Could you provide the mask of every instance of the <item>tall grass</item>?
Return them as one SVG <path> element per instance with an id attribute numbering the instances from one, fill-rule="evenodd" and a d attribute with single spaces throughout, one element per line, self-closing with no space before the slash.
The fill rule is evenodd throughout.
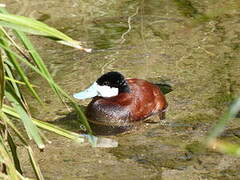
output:
<path id="1" fill-rule="evenodd" d="M 24 85 L 40 104 L 44 106 L 43 102 L 20 64 L 25 64 L 25 65 L 47 81 L 49 85 L 62 102 L 67 101 L 71 103 L 75 109 L 81 122 L 85 127 L 90 135 L 91 134 L 91 130 L 86 118 L 77 103 L 63 90 L 55 82 L 51 76 L 42 59 L 25 33 L 29 33 L 43 36 L 54 39 L 58 42 L 73 47 L 90 52 L 90 49 L 83 48 L 78 41 L 73 40 L 73 39 L 57 30 L 41 22 L 29 18 L 10 14 L 2 7 L 0 7 L 0 81 L 0 154 L 0 161 L 2 170 L 0 172 L 0 178 L 13 180 L 26 179 L 22 174 L 21 164 L 18 157 L 16 143 L 13 136 L 18 136 L 21 142 L 26 149 L 37 179 L 42 180 L 44 179 L 39 166 L 34 157 L 34 153 L 28 139 L 25 139 L 24 132 L 20 131 L 13 120 L 16 119 L 23 124 L 28 138 L 36 143 L 39 149 L 43 149 L 45 147 L 44 142 L 40 128 L 57 133 L 58 134 L 82 143 L 84 136 L 65 130 L 48 123 L 37 120 L 32 117 L 28 107 L 28 104 L 21 90 L 20 85 Z M 92 140 L 92 136 L 87 136 L 90 141 Z"/>

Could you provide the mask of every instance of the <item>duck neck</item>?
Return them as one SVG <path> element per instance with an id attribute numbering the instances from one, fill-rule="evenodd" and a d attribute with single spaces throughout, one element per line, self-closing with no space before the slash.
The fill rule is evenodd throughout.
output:
<path id="1" fill-rule="evenodd" d="M 130 93 L 130 88 L 127 82 L 128 81 L 124 81 L 119 88 L 119 93 Z"/>

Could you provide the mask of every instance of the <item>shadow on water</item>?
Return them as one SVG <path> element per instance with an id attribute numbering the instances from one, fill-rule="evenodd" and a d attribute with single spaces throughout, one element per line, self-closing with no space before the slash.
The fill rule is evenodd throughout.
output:
<path id="1" fill-rule="evenodd" d="M 89 122 L 89 124 L 92 130 L 94 135 L 107 136 L 118 135 L 116 134 L 126 133 L 134 130 L 140 127 L 144 123 L 137 123 L 126 126 L 113 126 L 98 124 L 93 123 Z M 54 121 L 48 122 L 61 127 L 65 129 L 73 131 L 79 133 L 86 133 L 85 129 L 84 128 L 80 123 L 75 112 L 71 112 L 64 117 L 59 118 Z"/>

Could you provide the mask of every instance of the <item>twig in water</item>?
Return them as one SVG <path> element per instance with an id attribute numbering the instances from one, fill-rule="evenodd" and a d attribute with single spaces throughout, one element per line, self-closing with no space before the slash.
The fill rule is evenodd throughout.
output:
<path id="1" fill-rule="evenodd" d="M 128 34 L 131 30 L 132 29 L 131 24 L 131 19 L 138 14 L 139 6 L 136 10 L 136 12 L 132 15 L 128 17 L 128 30 L 122 34 L 121 39 L 121 44 L 125 42 L 127 40 L 124 38 L 126 34 Z"/>

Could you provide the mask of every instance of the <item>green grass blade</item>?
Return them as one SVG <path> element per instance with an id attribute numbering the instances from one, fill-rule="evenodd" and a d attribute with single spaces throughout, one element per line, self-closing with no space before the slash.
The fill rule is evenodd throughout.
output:
<path id="1" fill-rule="evenodd" d="M 0 149 L 1 157 L 3 158 L 2 162 L 9 166 L 8 169 L 9 180 L 13 180 L 15 179 L 20 180 L 18 179 L 25 180 L 31 180 L 28 178 L 26 178 L 21 175 L 21 170 L 20 172 L 18 167 L 18 172 L 14 167 L 12 161 L 10 157 L 5 148 L 5 150 L 4 151 L 4 147 L 1 147 L 3 140 L 1 139 L 2 137 L 0 136 Z M 31 149 L 24 138 L 11 121 L 5 114 L 4 112 L 0 111 L 0 118 L 4 120 L 5 124 L 12 128 L 13 130 L 18 136 L 24 144 L 28 151 L 30 151 L 29 154 L 31 162 L 34 161 L 34 167 L 33 167 L 35 172 L 37 168 L 37 174 L 38 172 L 37 176 L 40 177 L 39 179 L 42 177 L 41 174 L 39 167 L 37 166 L 35 161 L 33 157 L 32 151 Z M 9 115 L 13 116 L 18 115 L 16 116 L 20 117 L 16 112 L 14 113 L 15 110 L 11 107 L 7 106 L 8 107 L 4 107 L 7 105 L 3 105 L 3 110 L 5 109 Z M 15 148 L 11 148 L 12 152 L 16 151 L 12 149 L 16 149 Z M 10 142 L 9 144 L 11 147 L 12 142 Z M 15 162 L 15 165 L 17 168 L 16 164 Z M 2 153 L 3 151 L 4 153 L 4 154 Z M 12 156 L 14 157 L 16 155 Z M 14 161 L 16 161 L 14 158 Z M 7 156 L 8 154 L 8 158 Z"/>
<path id="2" fill-rule="evenodd" d="M 57 85 L 51 77 L 41 58 L 31 43 L 26 36 L 22 33 L 18 31 L 16 31 L 16 33 L 17 35 L 24 44 L 31 54 L 31 55 L 35 61 L 35 62 L 38 66 L 38 68 L 34 67 L 31 63 L 28 62 L 24 59 L 15 54 L 15 57 L 22 60 L 23 61 L 36 72 L 38 73 L 47 80 L 49 84 L 54 91 L 61 100 L 65 97 L 71 101 L 76 111 L 79 116 L 81 121 L 85 126 L 89 133 L 91 133 L 91 130 L 87 120 L 85 116 L 80 109 L 75 101 L 66 93 L 58 86 Z M 9 48 L 1 46 L 3 48 L 9 53 L 14 54 Z"/>
<path id="3" fill-rule="evenodd" d="M 20 117 L 13 108 L 9 106 L 3 105 L 2 110 L 0 112 L 0 116 L 2 120 L 3 120 L 5 124 L 12 128 L 12 129 L 14 132 L 19 138 L 24 145 L 27 146 L 28 144 L 26 140 L 18 130 L 16 127 L 8 117 L 6 114 L 7 114 L 14 117 L 19 118 L 20 118 Z"/>
<path id="4" fill-rule="evenodd" d="M 3 56 L 7 58 L 3 59 L 5 72 L 9 77 L 13 78 L 13 75 L 11 71 L 10 67 L 13 68 L 14 68 L 14 67 L 10 61 L 9 60 L 9 59 L 13 59 L 15 58 L 12 54 L 7 51 L 5 51 L 5 55 L 6 53 L 7 57 L 5 56 Z M 12 83 L 13 87 L 14 87 L 15 91 L 16 92 L 19 97 L 20 95 L 20 93 L 17 85 L 15 84 L 17 83 Z M 2 38 L 4 35 L 3 31 L 0 28 L 0 37 Z M 8 43 L 3 41 L 2 44 L 3 42 L 4 46 L 9 47 L 9 44 L 6 44 Z"/>
<path id="5" fill-rule="evenodd" d="M 69 131 L 58 127 L 52 124 L 35 119 L 33 119 L 33 121 L 38 127 L 48 131 L 53 132 L 57 134 L 75 141 L 76 142 L 84 142 L 85 137 L 93 147 L 117 147 L 118 144 L 117 141 L 108 138 L 100 137 L 96 137 L 90 134 L 80 134 Z M 19 116 L 12 107 L 4 105 L 3 107 L 3 111 L 6 113 L 8 113 L 17 118 L 19 118 Z"/>
<path id="6" fill-rule="evenodd" d="M 19 31 L 15 31 L 16 35 L 21 41 L 32 57 L 34 62 L 38 67 L 40 71 L 46 74 L 46 76 L 52 77 L 51 76 L 44 63 L 42 59 L 38 53 L 29 39 L 24 33 Z"/>
<path id="7" fill-rule="evenodd" d="M 61 128 L 49 123 L 38 120 L 33 118 L 33 121 L 38 127 L 48 131 L 53 132 L 57 134 L 73 140 L 76 140 L 78 142 L 83 142 L 83 137 L 77 133 L 72 132 Z M 4 112 L 16 118 L 20 118 L 19 114 L 17 114 L 14 108 L 6 105 L 3 105 L 3 112 Z"/>
<path id="8" fill-rule="evenodd" d="M 9 52 L 5 50 L 6 51 L 4 51 L 7 56 L 3 56 L 6 58 L 2 61 L 4 62 L 4 66 L 5 72 L 9 77 L 14 78 L 12 71 L 13 70 L 15 70 L 13 65 L 9 59 L 14 59 L 15 57 Z M 21 95 L 19 94 L 21 94 L 17 85 L 15 82 L 12 82 L 12 84 L 14 88 L 16 93 L 20 98 Z M 2 39 L 4 37 L 4 33 L 1 27 L 0 31 L 0 35 Z M 8 45 L 7 41 L 2 41 L 2 43 L 4 46 L 9 47 L 9 43 Z"/>
<path id="9" fill-rule="evenodd" d="M 43 103 L 41 99 L 33 88 L 26 75 L 22 69 L 20 65 L 15 59 L 16 58 L 12 59 L 11 59 L 13 64 L 14 64 L 16 70 L 21 77 L 22 81 L 23 80 L 27 87 L 34 96 L 38 101 L 38 103 L 39 101 L 42 105 Z"/>
<path id="10" fill-rule="evenodd" d="M 19 81 L 13 78 L 5 76 L 5 80 L 12 82 L 10 83 L 15 83 L 21 85 L 25 85 L 27 84 L 21 81 Z M 31 84 L 32 87 L 38 87 L 38 86 Z"/>
<path id="11" fill-rule="evenodd" d="M 33 152 L 31 147 L 29 145 L 27 148 L 30 160 L 34 170 L 36 176 L 38 180 L 44 180 L 44 179 L 39 166 L 37 162 L 35 160 Z"/>
<path id="12" fill-rule="evenodd" d="M 4 93 L 5 86 L 5 82 L 4 73 L 5 75 L 4 70 L 3 62 L 2 58 L 1 51 L 0 52 L 0 108 L 2 108 Z"/>
<path id="13" fill-rule="evenodd" d="M 59 98 L 59 99 L 63 101 L 63 98 L 60 93 L 56 90 L 54 81 L 51 76 L 51 75 L 48 70 L 41 57 L 38 53 L 29 39 L 23 32 L 15 31 L 16 36 L 20 39 L 23 44 L 28 51 L 32 58 L 34 62 L 37 66 L 38 68 L 41 72 L 43 74 L 50 80 L 48 81 L 50 86 Z"/>
<path id="14" fill-rule="evenodd" d="M 49 78 L 44 74 L 36 67 L 29 62 L 24 58 L 20 56 L 9 48 L 5 46 L 0 43 L 0 47 L 10 54 L 15 58 L 19 59 L 21 61 L 29 67 L 34 71 L 40 75 L 45 79 L 50 82 L 54 80 L 51 79 L 47 79 Z"/>
<path id="15" fill-rule="evenodd" d="M 56 84 L 55 87 L 61 94 L 69 100 L 72 106 L 75 110 L 80 120 L 80 121 L 85 127 L 88 133 L 92 134 L 92 131 L 89 124 L 87 119 L 83 112 L 79 106 L 73 99 L 72 97 L 71 97 Z"/>
<path id="16" fill-rule="evenodd" d="M 41 22 L 27 17 L 14 15 L 10 14 L 4 14 L 2 13 L 4 12 L 0 13 L 0 20 L 5 23 L 0 23 L 0 25 L 5 26 L 12 26 L 13 29 L 27 29 L 36 33 L 40 35 L 50 36 L 55 38 L 70 42 L 76 43 L 76 41 L 71 38 L 63 33 Z"/>
<path id="17" fill-rule="evenodd" d="M 8 64 L 4 64 L 4 67 L 6 75 L 10 77 L 12 79 L 14 79 L 14 77 L 13 73 Z M 17 94 L 18 97 L 21 97 L 21 94 L 18 86 L 16 82 L 12 81 L 11 82 L 11 83 L 14 89 L 16 94 Z"/>
<path id="18" fill-rule="evenodd" d="M 91 49 L 87 49 L 82 47 L 80 42 L 72 39 L 72 38 L 59 31 L 54 28 L 50 27 L 47 25 L 39 21 L 29 18 L 26 17 L 9 14 L 4 8 L 0 8 L 0 25 L 5 27 L 9 27 L 13 29 L 34 34 L 43 35 L 43 36 L 52 37 L 56 39 L 59 39 L 59 43 L 83 50 L 87 52 L 91 52 Z"/>
<path id="19" fill-rule="evenodd" d="M 85 126 L 87 130 L 91 135 L 92 133 L 92 132 L 88 122 L 87 119 L 82 111 L 78 105 L 73 99 L 72 97 L 71 97 L 64 91 L 54 82 L 52 78 L 49 78 L 46 74 L 41 72 L 39 69 L 34 66 L 29 62 L 25 59 L 20 56 L 8 48 L 0 44 L 0 48 L 1 47 L 8 52 L 10 52 L 13 56 L 17 58 L 27 65 L 33 70 L 40 75 L 45 79 L 49 82 L 48 83 L 52 85 L 56 89 L 58 93 L 60 93 L 69 100 L 70 100 L 74 108 L 79 116 L 79 117 L 81 121 Z"/>
<path id="20" fill-rule="evenodd" d="M 88 133 L 92 134 L 92 131 L 86 117 L 80 108 L 78 104 L 72 101 L 72 104 L 80 119 L 82 124 L 84 125 Z"/>
<path id="21" fill-rule="evenodd" d="M 24 58 L 23 58 L 9 48 L 5 46 L 3 46 L 0 42 L 0 47 L 10 54 L 15 58 L 17 58 L 24 63 L 34 71 L 40 75 L 45 79 L 47 80 L 50 85 L 54 86 L 55 91 L 56 89 L 60 89 L 51 77 L 52 76 L 47 76 L 46 73 L 43 73 L 37 68 L 29 62 Z"/>
<path id="22" fill-rule="evenodd" d="M 224 130 L 228 122 L 236 117 L 240 110 L 240 98 L 238 98 L 231 106 L 227 112 L 220 118 L 218 122 L 210 133 L 208 137 L 207 138 L 207 145 L 208 147 L 220 152 L 232 155 L 239 156 L 240 156 L 240 145 L 235 144 L 221 140 L 220 140 L 217 138 Z"/>
<path id="23" fill-rule="evenodd" d="M 220 119 L 208 137 L 208 141 L 210 141 L 216 138 L 224 129 L 224 128 L 229 121 L 234 118 L 235 118 L 238 113 L 240 109 L 240 98 L 238 98 L 231 106 L 228 112 L 224 114 L 222 118 L 220 118 Z"/>
<path id="24" fill-rule="evenodd" d="M 28 51 L 32 57 L 33 60 L 36 65 L 37 65 L 38 69 L 36 68 L 31 68 L 35 71 L 39 71 L 38 70 L 45 76 L 43 77 L 47 77 L 48 81 L 50 86 L 59 98 L 60 99 L 63 101 L 63 98 L 60 92 L 56 90 L 55 85 L 55 83 L 45 65 L 39 54 L 37 52 L 32 44 L 25 34 L 23 32 L 15 31 L 16 36 L 21 40 L 25 47 Z M 6 50 L 8 53 L 12 55 L 14 52 L 9 49 L 11 48 L 4 46 L 6 47 L 2 46 L 2 48 Z M 23 59 L 22 57 L 18 56 L 13 56 L 19 59 Z M 29 61 L 27 64 L 30 65 Z M 33 67 L 32 64 L 31 67 Z M 12 62 L 11 64 L 13 64 Z"/>
<path id="25" fill-rule="evenodd" d="M 84 140 L 83 136 L 80 135 L 76 133 L 60 128 L 54 125 L 50 124 L 49 123 L 34 119 L 35 120 L 33 120 L 36 125 L 41 128 L 60 135 L 70 139 L 74 140 L 78 142 L 84 142 Z"/>
<path id="26" fill-rule="evenodd" d="M 39 74 L 46 79 L 49 83 L 49 84 L 54 91 L 61 100 L 62 100 L 63 97 L 61 95 L 56 89 L 55 87 L 56 83 L 54 81 L 51 77 L 47 70 L 42 69 L 42 71 L 37 68 L 29 62 L 24 58 L 20 56 L 13 51 L 7 46 L 4 46 L 6 45 L 0 43 L 0 47 L 5 50 L 6 54 L 7 53 L 11 56 L 10 58 L 14 60 L 12 61 L 16 61 L 16 58 L 20 60 L 30 67 L 33 70 Z M 8 75 L 9 76 L 12 78 L 13 78 L 13 75 L 11 74 L 11 70 L 9 69 L 7 65 L 6 66 L 5 68 Z M 20 98 L 20 93 L 16 84 L 17 83 L 12 84 L 15 85 L 14 87 Z M 30 86 L 29 89 L 33 89 L 31 84 L 29 83 L 28 85 Z M 34 95 L 34 91 L 32 94 Z M 40 67 L 42 67 L 41 64 Z M 39 98 L 38 98 L 39 100 L 41 99 Z M 12 64 L 11 62 L 10 64 Z"/>
<path id="27" fill-rule="evenodd" d="M 42 104 L 43 104 L 41 99 L 33 88 L 26 75 L 19 64 L 15 57 L 10 53 L 12 52 L 6 51 L 5 51 L 9 59 L 20 76 L 22 80 L 23 80 L 27 87 L 36 99 Z M 1 47 L 6 47 L 8 50 L 9 48 L 5 40 L 1 37 L 0 40 Z M 8 71 L 8 75 L 12 74 L 11 73 L 11 71 Z"/>
<path id="28" fill-rule="evenodd" d="M 12 161 L 8 152 L 7 149 L 4 144 L 4 139 L 3 141 L 2 136 L 0 136 L 0 155 L 2 159 L 2 161 L 6 166 L 7 173 L 9 176 L 11 180 L 18 180 L 18 177 L 17 172 Z"/>
<path id="29" fill-rule="evenodd" d="M 5 80 L 7 75 L 8 76 L 10 77 L 8 78 L 14 79 L 13 70 L 14 72 L 14 67 L 10 65 L 9 66 L 10 62 L 8 60 L 4 60 L 4 65 L 5 75 L 6 73 Z M 19 98 L 21 95 L 21 94 L 18 86 L 16 82 L 12 81 L 11 82 L 11 83 L 15 91 L 15 92 L 18 96 Z M 10 68 L 11 66 L 11 70 Z"/>
<path id="30" fill-rule="evenodd" d="M 20 164 L 20 163 L 17 152 L 17 147 L 14 142 L 9 132 L 8 131 L 7 138 L 7 139 L 9 146 L 11 150 L 12 155 L 15 167 L 18 171 L 18 172 L 22 174 L 22 170 Z"/>
<path id="31" fill-rule="evenodd" d="M 4 21 L 0 21 L 0 26 L 4 27 L 5 28 L 9 28 L 21 31 L 32 34 L 37 35 L 47 36 L 46 35 L 46 34 L 42 32 L 32 29 L 28 28 L 30 27 L 24 27 L 26 26 L 16 24 L 10 23 Z M 0 15 L 0 20 L 1 18 L 1 13 Z"/>
<path id="32" fill-rule="evenodd" d="M 228 154 L 231 155 L 238 156 L 239 158 L 240 154 L 240 145 L 232 143 L 225 141 L 220 140 L 216 140 L 211 144 L 209 144 L 209 147 L 212 148 L 214 147 L 214 150 L 216 150 L 222 153 Z"/>
<path id="33" fill-rule="evenodd" d="M 19 115 L 19 116 L 23 123 L 29 137 L 31 140 L 31 138 L 34 139 L 34 140 L 40 149 L 43 149 L 45 147 L 39 134 L 38 129 L 34 123 L 33 124 L 32 119 L 28 113 L 27 115 L 27 113 L 23 107 L 21 102 L 16 95 L 15 97 L 14 95 L 14 91 L 13 91 L 9 88 L 12 88 L 8 86 L 7 85 L 8 89 L 6 93 L 6 96 L 8 100 L 9 100 L 16 111 Z"/>

